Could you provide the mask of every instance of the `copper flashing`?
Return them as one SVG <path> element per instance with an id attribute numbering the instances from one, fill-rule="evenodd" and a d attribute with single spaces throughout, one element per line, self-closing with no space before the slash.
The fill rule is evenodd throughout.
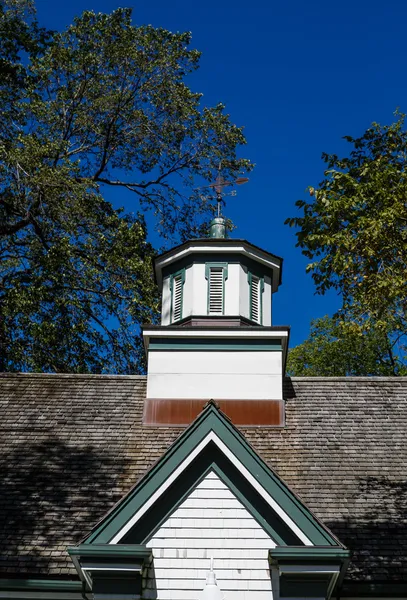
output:
<path id="1" fill-rule="evenodd" d="M 236 426 L 284 426 L 284 401 L 271 399 L 263 400 L 221 400 L 217 399 L 216 401 L 220 408 Z M 165 399 L 149 398 L 145 401 L 143 420 L 144 425 L 185 426 L 191 424 L 207 403 L 209 399 Z"/>

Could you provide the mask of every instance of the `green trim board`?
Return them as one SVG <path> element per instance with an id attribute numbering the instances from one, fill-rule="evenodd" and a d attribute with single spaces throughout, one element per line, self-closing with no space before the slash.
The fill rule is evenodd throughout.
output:
<path id="1" fill-rule="evenodd" d="M 269 551 L 269 560 L 272 574 L 272 578 L 278 578 L 279 597 L 303 598 L 307 597 L 318 598 L 330 598 L 336 586 L 337 587 L 347 568 L 350 554 L 348 550 L 342 547 L 322 546 L 303 546 L 297 547 L 277 546 Z M 273 586 L 277 587 L 275 581 Z"/>
<path id="2" fill-rule="evenodd" d="M 20 591 L 33 592 L 37 591 L 48 592 L 77 592 L 81 593 L 83 586 L 81 581 L 61 580 L 45 579 L 47 580 L 33 579 L 0 579 L 0 590 L 9 591 Z"/>
<path id="3" fill-rule="evenodd" d="M 75 547 L 69 547 L 67 550 L 83 582 L 85 582 L 95 595 L 100 594 L 107 598 L 112 597 L 117 598 L 124 594 L 128 594 L 141 593 L 141 574 L 146 562 L 152 562 L 152 550 L 140 545 L 133 545 L 95 544 L 91 545 L 83 544 Z"/>
<path id="4" fill-rule="evenodd" d="M 159 493 L 161 488 L 185 460 L 190 457 L 191 453 L 213 433 L 228 449 L 245 469 L 284 511 L 310 541 L 315 545 L 329 545 L 340 547 L 342 546 L 329 530 L 323 526 L 277 475 L 270 469 L 247 442 L 244 437 L 214 403 L 210 402 L 196 419 L 180 436 L 157 463 L 145 476 L 94 529 L 83 543 L 90 544 L 110 543 L 125 527 L 130 527 L 132 517 Z M 250 488 L 252 493 L 257 493 L 254 488 Z M 160 502 L 158 497 L 154 502 Z"/>
<path id="5" fill-rule="evenodd" d="M 282 340 L 278 339 L 238 339 L 206 338 L 194 338 L 190 337 L 184 338 L 163 338 L 150 338 L 149 347 L 149 351 L 162 350 L 183 350 L 214 351 L 226 350 L 235 351 L 282 351 Z"/>
<path id="6" fill-rule="evenodd" d="M 67 550 L 70 556 L 72 556 L 106 558 L 128 558 L 146 561 L 152 559 L 152 550 L 143 545 L 128 545 L 122 544 L 118 545 L 106 544 L 95 545 L 81 544 L 78 546 L 72 547 L 68 547 Z"/>
<path id="7" fill-rule="evenodd" d="M 207 475 L 210 472 L 214 472 L 232 492 L 257 522 L 276 543 L 282 544 L 287 543 L 298 544 L 298 539 L 288 526 L 269 506 L 259 495 L 252 493 L 247 482 L 233 465 L 214 444 L 210 443 L 203 451 L 187 468 L 165 493 L 165 502 L 153 505 L 152 507 L 123 538 L 120 543 L 131 544 L 147 543 L 158 529 L 165 523 Z"/>
<path id="8" fill-rule="evenodd" d="M 292 563 L 294 561 L 298 564 L 305 562 L 328 561 L 332 561 L 336 562 L 348 559 L 350 554 L 349 550 L 343 547 L 327 546 L 300 546 L 296 547 L 290 546 L 277 546 L 270 550 L 269 553 L 270 560 L 282 564 L 286 562 Z"/>
<path id="9" fill-rule="evenodd" d="M 176 322 L 182 319 L 183 311 L 183 290 L 185 282 L 186 274 L 186 270 L 187 269 L 183 268 L 170 275 L 170 293 L 171 297 L 170 316 L 170 323 Z M 174 306 L 174 280 L 179 276 L 181 280 L 181 285 L 180 314 L 180 318 L 175 321 L 173 320 Z"/>
<path id="10" fill-rule="evenodd" d="M 20 596 L 14 595 L 19 591 L 24 593 L 33 592 L 78 593 L 80 598 L 82 598 L 83 583 L 81 581 L 48 579 L 20 579 L 0 578 L 0 591 L 14 591 L 13 600 L 19 600 Z M 407 598 L 407 582 L 359 582 L 345 581 L 342 587 L 338 590 L 337 594 L 339 598 L 369 598 L 373 597 L 382 598 L 388 597 L 395 598 Z M 26 595 L 20 597 L 26 599 Z"/>

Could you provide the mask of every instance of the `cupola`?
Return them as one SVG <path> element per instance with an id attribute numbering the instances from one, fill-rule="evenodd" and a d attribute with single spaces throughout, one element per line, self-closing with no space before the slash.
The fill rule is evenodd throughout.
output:
<path id="1" fill-rule="evenodd" d="M 256 425 L 282 425 L 284 416 L 282 388 L 289 332 L 289 327 L 276 327 L 272 325 L 272 297 L 281 283 L 282 258 L 241 239 L 226 238 L 223 217 L 217 217 L 211 224 L 210 237 L 190 240 L 158 256 L 155 262 L 156 279 L 162 291 L 161 326 L 146 327 L 143 333 L 148 360 L 147 383 L 147 399 L 144 418 L 146 424 L 181 425 L 190 423 L 208 400 L 215 400 L 235 424 Z"/>

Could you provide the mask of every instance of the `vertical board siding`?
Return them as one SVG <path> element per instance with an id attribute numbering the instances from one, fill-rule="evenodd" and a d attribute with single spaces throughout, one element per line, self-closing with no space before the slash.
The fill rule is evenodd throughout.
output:
<path id="1" fill-rule="evenodd" d="M 212 556 L 214 560 L 214 568 L 218 583 L 225 600 L 272 600 L 271 589 L 271 580 L 268 562 L 268 552 L 275 544 L 226 485 L 212 471 L 194 490 L 146 544 L 153 549 L 154 560 L 143 581 L 143 598 L 157 598 L 161 600 L 200 600 Z"/>

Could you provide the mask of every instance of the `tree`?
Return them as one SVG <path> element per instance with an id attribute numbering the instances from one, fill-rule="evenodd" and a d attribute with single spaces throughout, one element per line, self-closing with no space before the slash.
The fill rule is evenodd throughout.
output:
<path id="1" fill-rule="evenodd" d="M 177 240 L 196 235 L 205 229 L 211 209 L 195 190 L 197 183 L 209 178 L 221 160 L 225 176 L 250 168 L 249 161 L 237 157 L 236 148 L 245 142 L 241 129 L 232 124 L 222 105 L 200 109 L 201 95 L 190 90 L 183 80 L 198 67 L 199 52 L 189 49 L 190 33 L 176 34 L 149 26 L 133 27 L 130 9 L 119 9 L 108 15 L 85 12 L 63 33 L 42 31 L 35 19 L 0 0 L 0 28 L 9 31 L 9 42 L 0 43 L 0 68 L 8 69 L 12 76 L 0 80 L 0 110 L 7 126 L 0 128 L 0 370 L 25 370 L 91 372 L 134 372 L 143 368 L 138 325 L 144 321 L 153 323 L 157 317 L 158 293 L 151 276 L 154 250 L 146 241 L 147 233 L 141 210 L 153 209 L 160 232 Z M 125 189 L 133 196 L 136 214 L 126 214 L 103 198 L 107 187 Z M 6 24 L 14 19 L 12 30 Z"/>
<path id="2" fill-rule="evenodd" d="M 311 322 L 311 332 L 309 337 L 306 341 L 289 351 L 287 363 L 287 373 L 291 376 L 321 376 L 325 377 L 354 375 L 358 376 L 381 375 L 389 376 L 406 374 L 407 370 L 404 363 L 406 348 L 401 348 L 396 345 L 390 334 L 385 333 L 382 328 L 373 328 L 363 333 L 336 318 L 326 316 Z"/>
<path id="3" fill-rule="evenodd" d="M 329 289 L 334 288 L 342 295 L 343 303 L 339 316 L 361 332 L 380 329 L 391 337 L 391 341 L 404 343 L 404 337 L 407 333 L 407 279 L 406 275 L 407 253 L 407 180 L 406 176 L 407 160 L 407 133 L 404 128 L 404 115 L 398 113 L 396 121 L 387 127 L 374 123 L 360 138 L 344 137 L 353 146 L 348 157 L 340 158 L 336 155 L 323 154 L 323 159 L 327 166 L 324 179 L 317 188 L 310 187 L 311 202 L 299 201 L 295 205 L 303 212 L 302 216 L 287 219 L 288 225 L 300 227 L 297 233 L 297 244 L 305 256 L 311 260 L 306 269 L 312 273 L 317 292 L 323 294 Z"/>
<path id="4" fill-rule="evenodd" d="M 27 69 L 23 60 L 24 55 L 36 56 L 42 53 L 51 35 L 44 28 L 40 28 L 35 18 L 34 6 L 30 0 L 0 0 L 0 92 L 1 120 L 2 136 L 6 130 L 5 124 L 9 125 L 11 116 L 18 119 L 18 112 L 12 110 L 11 101 L 15 102 L 21 98 L 21 92 L 24 88 L 28 75 Z"/>

